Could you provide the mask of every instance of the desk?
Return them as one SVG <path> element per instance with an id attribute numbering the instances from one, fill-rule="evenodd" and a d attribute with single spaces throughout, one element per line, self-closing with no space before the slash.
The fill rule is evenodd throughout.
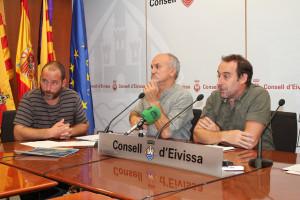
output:
<path id="1" fill-rule="evenodd" d="M 158 194 L 167 191 L 174 190 L 202 183 L 208 183 L 203 185 L 179 192 L 159 196 L 155 199 L 265 199 L 299 199 L 300 193 L 299 186 L 300 176 L 287 174 L 281 168 L 300 163 L 300 155 L 293 153 L 263 150 L 263 157 L 273 160 L 274 163 L 272 167 L 249 172 L 253 170 L 248 164 L 249 159 L 256 157 L 256 150 L 247 150 L 237 149 L 224 153 L 224 158 L 233 161 L 235 165 L 244 165 L 245 171 L 250 173 L 215 181 L 220 178 L 172 168 L 116 158 L 112 158 L 89 164 L 49 171 L 48 170 L 55 168 L 64 167 L 85 162 L 108 158 L 108 157 L 98 155 L 96 147 L 88 149 L 80 149 L 77 154 L 72 154 L 66 157 L 50 160 L 48 158 L 28 156 L 17 158 L 8 158 L 0 161 L 22 169 L 25 169 L 55 180 L 60 181 L 92 191 L 123 199 L 141 199 L 149 195 Z M 6 152 L 12 152 L 14 148 L 20 150 L 28 148 L 16 142 L 3 144 Z"/>
<path id="2" fill-rule="evenodd" d="M 53 169 L 66 167 L 91 161 L 96 160 L 108 158 L 107 156 L 99 156 L 96 148 L 85 148 L 87 149 L 82 149 L 75 153 L 64 157 L 59 158 L 51 157 L 35 156 L 31 156 L 11 157 L 2 159 L 0 162 L 14 167 L 34 173 L 40 175 L 42 175 L 49 170 Z M 11 142 L 7 143 L 3 143 L 3 149 L 6 154 L 18 155 L 13 150 L 20 150 L 25 151 L 32 150 L 35 148 L 19 144 L 22 142 Z M 75 173 L 78 174 L 78 172 Z"/>
<path id="3" fill-rule="evenodd" d="M 57 182 L 38 176 L 6 165 L 0 164 L 0 198 L 8 197 L 27 193 L 32 192 L 48 189 L 57 185 Z"/>
<path id="4" fill-rule="evenodd" d="M 219 178 L 201 174 L 170 168 L 127 160 L 116 158 L 107 160 L 93 164 L 85 168 L 85 173 L 90 175 L 84 179 L 79 179 L 76 177 L 68 177 L 70 183 L 92 191 L 99 192 L 119 198 L 126 199 L 141 199 L 149 195 L 161 193 L 167 191 L 174 190 L 202 183 L 214 181 Z M 273 168 L 261 169 L 251 173 L 229 178 L 223 180 L 200 186 L 181 192 L 161 196 L 162 199 L 257 199 L 270 197 L 276 199 L 298 199 L 300 192 L 299 188 L 300 176 L 287 174 L 280 168 L 300 162 L 300 158 L 295 154 L 282 152 L 264 151 L 267 157 L 273 159 L 274 163 Z M 245 150 L 237 149 L 233 151 L 224 153 L 224 157 L 234 162 L 235 164 L 244 165 L 246 173 L 254 169 L 247 165 L 249 158 L 256 157 L 256 150 Z M 63 169 L 62 170 L 54 171 L 47 173 L 47 177 L 58 178 L 62 181 L 68 181 L 65 177 L 67 170 Z M 78 170 L 76 166 L 73 170 Z"/>
<path id="5" fill-rule="evenodd" d="M 101 195 L 86 191 L 81 192 L 77 193 L 62 196 L 60 197 L 50 199 L 52 200 L 92 200 L 113 200 L 115 199 L 105 196 Z"/>

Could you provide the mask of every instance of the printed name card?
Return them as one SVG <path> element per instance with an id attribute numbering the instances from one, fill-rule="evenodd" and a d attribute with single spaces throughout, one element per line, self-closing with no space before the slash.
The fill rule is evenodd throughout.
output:
<path id="1" fill-rule="evenodd" d="M 181 142 L 183 141 L 176 141 L 160 139 L 156 139 L 147 137 L 127 136 L 120 134 L 112 133 L 114 134 L 103 133 L 99 133 L 98 153 L 105 155 L 108 155 L 116 157 L 128 159 L 155 164 L 192 171 L 214 176 L 222 177 L 222 170 L 223 150 L 220 148 L 216 148 L 203 145 Z"/>

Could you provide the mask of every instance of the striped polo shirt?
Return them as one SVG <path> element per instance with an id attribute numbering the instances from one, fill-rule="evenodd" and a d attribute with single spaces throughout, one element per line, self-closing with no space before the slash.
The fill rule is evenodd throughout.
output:
<path id="1" fill-rule="evenodd" d="M 64 119 L 64 123 L 69 123 L 70 125 L 74 124 L 85 123 L 89 122 L 86 116 L 79 96 L 76 91 L 72 90 L 68 88 L 64 87 L 61 92 L 59 101 L 56 105 L 52 106 L 46 103 L 39 87 L 29 91 L 24 94 L 19 104 L 17 112 L 14 120 L 14 124 L 18 124 L 26 127 L 39 128 L 37 129 L 46 128 L 50 128 L 62 119 Z"/>

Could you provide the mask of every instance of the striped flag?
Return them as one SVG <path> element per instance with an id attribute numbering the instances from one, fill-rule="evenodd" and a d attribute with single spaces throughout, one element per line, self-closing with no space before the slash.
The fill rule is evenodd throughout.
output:
<path id="1" fill-rule="evenodd" d="M 53 4 L 53 0 L 43 0 L 42 3 L 41 15 L 40 28 L 39 46 L 38 49 L 38 75 L 37 82 L 39 82 L 41 73 L 41 71 L 44 65 L 51 61 L 55 61 L 56 59 L 54 50 L 53 46 L 52 27 L 52 18 Z M 39 84 L 37 84 L 38 88 Z"/>
<path id="2" fill-rule="evenodd" d="M 0 15 L 0 40 L 1 38 L 0 45 L 0 96 L 0 128 L 2 125 L 2 119 L 3 111 L 11 110 L 15 110 L 15 106 L 10 84 L 9 80 L 11 75 L 13 74 L 11 61 L 8 47 L 7 38 L 6 38 L 1 12 Z M 0 129 L 0 133 L 1 135 L 1 131 Z"/>
<path id="3" fill-rule="evenodd" d="M 89 121 L 89 130 L 88 134 L 93 134 L 95 126 L 93 113 L 93 109 L 91 88 L 89 70 L 89 62 L 88 51 L 85 22 L 84 9 L 82 0 L 73 0 L 72 28 L 70 54 L 70 88 L 74 90 L 78 93 L 81 98 L 84 109 L 87 117 Z"/>
<path id="4" fill-rule="evenodd" d="M 19 100 L 20 100 L 24 93 L 34 88 L 36 88 L 35 71 L 34 59 L 31 40 L 30 23 L 28 7 L 27 0 L 20 0 L 21 16 L 20 27 L 18 41 L 16 59 L 16 76 L 18 88 L 18 96 Z"/>
<path id="5" fill-rule="evenodd" d="M 5 63 L 7 73 L 8 73 L 9 79 L 10 81 L 13 77 L 13 67 L 12 62 L 10 56 L 10 51 L 9 51 L 7 39 L 4 27 L 4 24 L 2 19 L 2 15 L 0 12 L 0 30 L 1 48 L 1 53 L 3 54 L 3 58 Z M 2 62 L 1 64 L 3 64 Z"/>

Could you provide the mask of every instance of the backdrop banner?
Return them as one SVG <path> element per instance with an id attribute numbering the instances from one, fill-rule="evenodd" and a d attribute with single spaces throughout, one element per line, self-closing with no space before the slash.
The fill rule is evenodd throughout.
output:
<path id="1" fill-rule="evenodd" d="M 179 0 L 162 1 L 156 0 L 135 0 L 109 1 L 85 0 L 87 35 L 89 44 L 91 81 L 94 100 L 94 107 L 96 130 L 103 130 L 109 121 L 136 98 L 150 78 L 151 69 L 150 65 L 153 57 L 160 53 L 165 53 L 169 52 L 177 56 L 181 64 L 181 71 L 177 80 L 178 84 L 190 91 L 194 98 L 201 93 L 205 94 L 204 101 L 195 104 L 194 108 L 202 109 L 210 93 L 217 88 L 217 69 L 222 57 L 231 54 L 240 54 L 248 59 L 253 65 L 254 73 L 252 82 L 263 87 L 268 90 L 271 96 L 271 107 L 274 111 L 278 104 L 279 99 L 285 99 L 286 103 L 279 111 L 294 112 L 299 116 L 300 108 L 300 70 L 300 20 L 300 1 L 295 0 L 281 1 L 253 0 L 249 1 L 229 0 L 195 1 Z M 122 132 L 130 127 L 128 118 L 131 108 L 112 123 L 111 129 Z"/>

